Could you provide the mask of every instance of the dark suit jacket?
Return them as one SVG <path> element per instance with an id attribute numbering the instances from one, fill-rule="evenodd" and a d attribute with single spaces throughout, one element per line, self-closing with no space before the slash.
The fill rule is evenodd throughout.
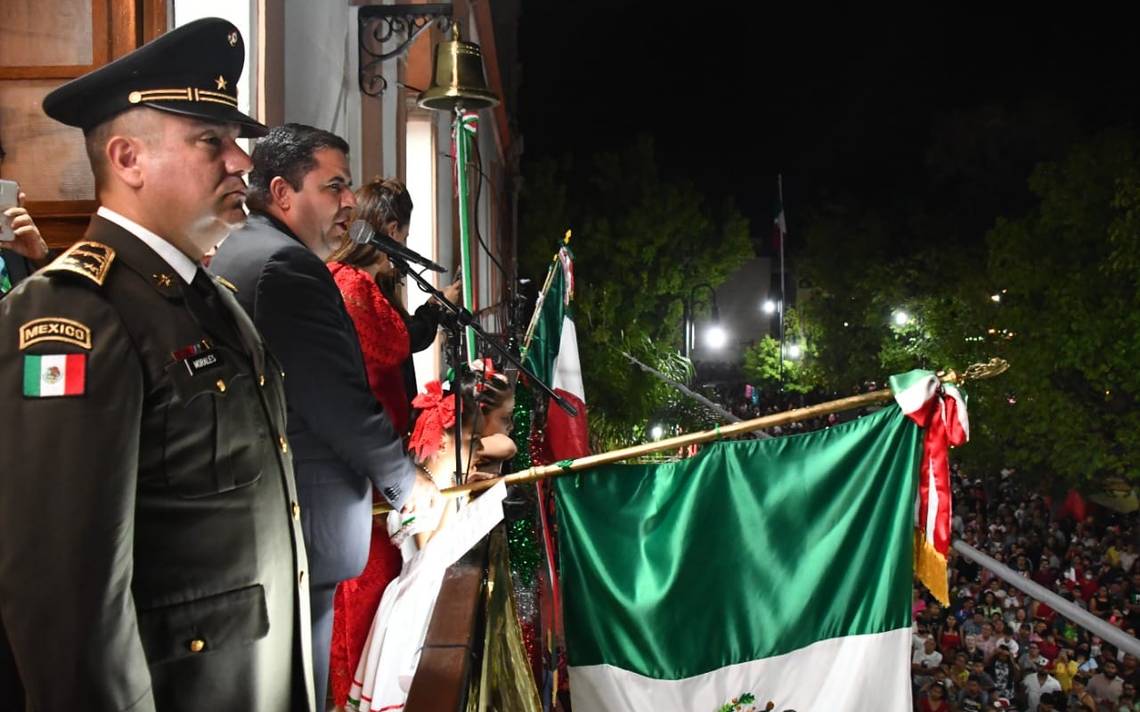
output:
<path id="1" fill-rule="evenodd" d="M 245 227 L 224 240 L 210 264 L 211 271 L 236 285 L 239 300 L 285 368 L 289 439 L 293 448 L 307 546 L 315 584 L 329 584 L 359 575 L 366 564 L 371 535 L 371 490 L 374 485 L 392 506 L 401 508 L 414 483 L 414 471 L 390 422 L 369 389 L 358 338 L 339 291 L 325 263 L 284 226 L 265 215 L 253 213 Z"/>
<path id="2" fill-rule="evenodd" d="M 308 583 L 292 464 L 286 452 L 283 378 L 253 326 L 228 290 L 215 284 L 212 308 L 199 297 L 195 308 L 183 279 L 142 241 L 110 222 L 95 216 L 83 241 L 0 300 L 0 408 L 7 428 L 0 454 L 0 613 L 32 710 L 218 710 L 277 712 L 312 709 Z M 209 366 L 194 370 L 183 355 L 204 340 Z M 45 366 L 51 355 L 67 357 L 63 369 Z M 69 396 L 43 397 L 36 395 L 60 386 Z"/>
<path id="3" fill-rule="evenodd" d="M 429 348 L 435 341 L 441 317 L 440 309 L 431 303 L 424 303 L 405 322 L 409 335 L 410 349 L 413 354 Z M 409 357 L 401 366 L 405 389 L 409 401 L 413 400 L 418 392 L 417 382 L 413 358 Z"/>

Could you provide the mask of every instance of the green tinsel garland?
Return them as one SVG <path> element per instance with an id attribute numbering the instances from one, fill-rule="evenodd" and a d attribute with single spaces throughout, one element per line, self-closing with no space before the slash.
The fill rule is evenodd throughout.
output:
<path id="1" fill-rule="evenodd" d="M 542 560 L 542 554 L 540 550 L 533 522 L 529 517 L 510 522 L 508 533 L 509 558 L 511 570 L 521 585 L 528 589 L 534 585 L 537 572 Z"/>
<path id="2" fill-rule="evenodd" d="M 513 425 L 512 438 L 517 448 L 517 453 L 512 462 L 514 472 L 521 472 L 531 467 L 530 438 L 532 427 L 533 403 L 533 397 L 529 389 L 520 382 L 516 388 L 515 397 L 515 407 L 513 413 Z"/>

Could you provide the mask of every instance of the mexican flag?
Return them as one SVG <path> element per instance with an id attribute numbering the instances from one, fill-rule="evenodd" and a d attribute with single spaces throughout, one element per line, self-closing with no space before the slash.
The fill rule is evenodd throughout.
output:
<path id="1" fill-rule="evenodd" d="M 556 481 L 566 638 L 574 712 L 636 710 L 732 712 L 763 709 L 770 700 L 777 710 L 843 710 L 910 711 L 911 603 L 914 572 L 915 508 L 925 431 L 895 403 L 872 414 L 828 429 L 789 437 L 712 444 L 691 459 L 660 465 L 615 465 Z M 942 408 L 938 391 L 927 407 Z"/>
<path id="2" fill-rule="evenodd" d="M 553 460 L 573 459 L 589 454 L 586 406 L 572 305 L 574 286 L 573 258 L 569 247 L 563 246 L 555 256 L 549 269 L 544 289 L 537 302 L 530 330 L 531 337 L 524 355 L 524 363 L 541 379 L 576 409 L 577 415 L 572 417 L 553 402 L 548 405 L 545 433 L 546 446 Z"/>
<path id="3" fill-rule="evenodd" d="M 86 368 L 86 354 L 50 354 L 46 355 L 24 355 L 23 395 L 28 398 L 39 398 L 83 395 L 85 390 Z"/>

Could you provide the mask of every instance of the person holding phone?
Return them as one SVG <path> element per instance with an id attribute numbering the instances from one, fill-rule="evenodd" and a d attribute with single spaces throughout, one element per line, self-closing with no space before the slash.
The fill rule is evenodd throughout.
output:
<path id="1" fill-rule="evenodd" d="M 25 196 L 15 181 L 0 180 L 0 299 L 17 284 L 32 273 L 36 267 L 35 262 L 44 259 L 48 253 L 48 247 L 28 212 L 24 207 Z"/>

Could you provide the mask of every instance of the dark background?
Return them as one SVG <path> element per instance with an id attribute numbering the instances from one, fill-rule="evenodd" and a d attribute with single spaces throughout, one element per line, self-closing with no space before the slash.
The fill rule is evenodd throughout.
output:
<path id="1" fill-rule="evenodd" d="M 1038 6 L 1002 16 L 966 12 L 958 6 L 923 18 L 914 14 L 869 15 L 862 11 L 820 8 L 808 16 L 777 15 L 750 4 L 682 3 L 667 11 L 664 3 L 629 1 L 552 3 L 524 2 L 518 39 L 522 74 L 517 118 L 525 141 L 523 173 L 536 161 L 569 153 L 580 155 L 618 149 L 640 133 L 654 136 L 660 164 L 670 175 L 692 179 L 706 195 L 730 194 L 752 222 L 753 233 L 770 232 L 777 172 L 784 175 L 784 203 L 792 239 L 802 221 L 834 200 L 876 208 L 916 202 L 958 204 L 975 215 L 962 226 L 962 241 L 980 240 L 996 214 L 1016 214 L 1028 198 L 1024 182 L 1035 164 L 1058 157 L 1074 141 L 1112 126 L 1132 126 L 1140 106 L 1140 41 L 1118 9 L 1067 6 L 1079 12 L 1042 15 Z"/>

